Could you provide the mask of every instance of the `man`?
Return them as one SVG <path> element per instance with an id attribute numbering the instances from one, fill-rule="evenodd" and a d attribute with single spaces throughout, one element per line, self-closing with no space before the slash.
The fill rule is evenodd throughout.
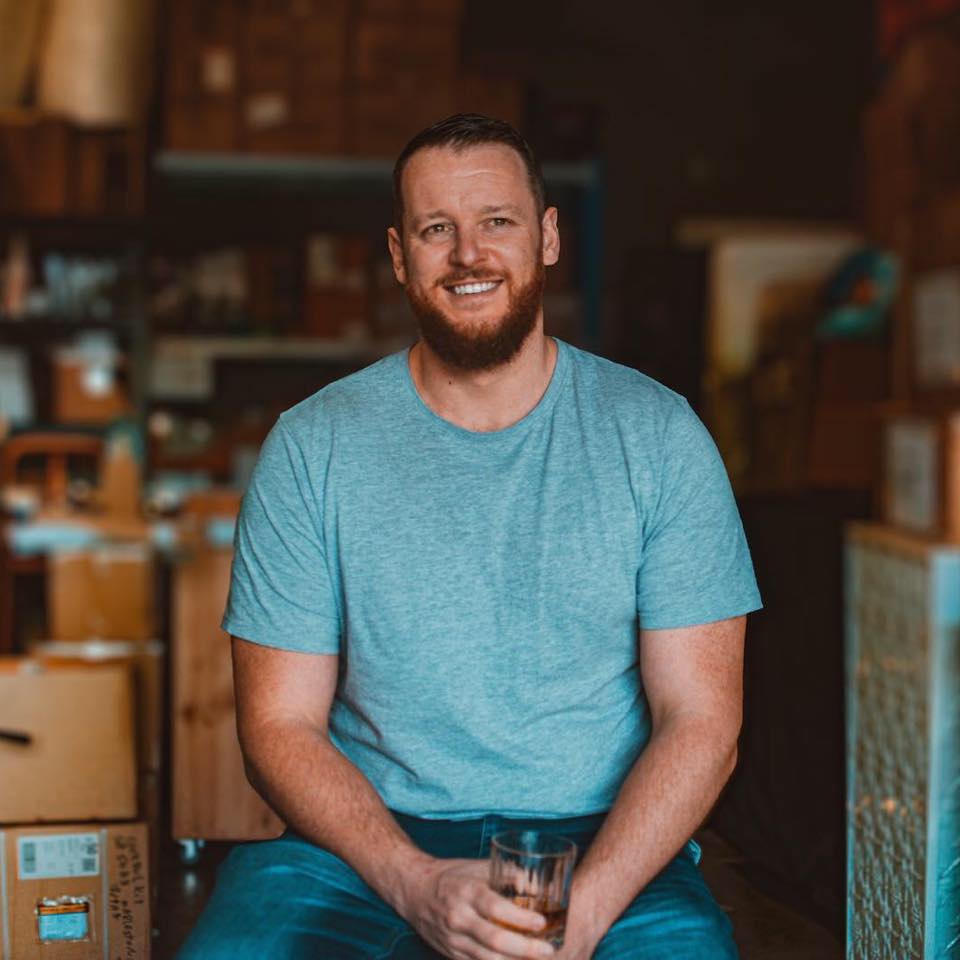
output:
<path id="1" fill-rule="evenodd" d="M 233 635 L 239 735 L 251 781 L 290 827 L 279 840 L 238 846 L 224 863 L 212 899 L 180 958 L 364 958 L 727 958 L 736 956 L 728 922 L 700 878 L 692 833 L 707 814 L 734 765 L 740 719 L 744 617 L 759 601 L 740 522 L 716 448 L 683 399 L 642 375 L 543 335 L 544 272 L 561 254 L 556 208 L 545 208 L 539 170 L 526 142 L 507 124 L 475 115 L 457 115 L 417 135 L 400 156 L 395 171 L 395 223 L 387 235 L 395 271 L 420 322 L 418 344 L 327 387 L 281 416 L 263 447 L 239 520 L 231 594 L 223 627 Z M 586 850 L 574 873 L 565 944 L 559 953 L 534 936 L 544 920 L 487 888 L 490 834 L 515 825 L 555 830 Z"/>

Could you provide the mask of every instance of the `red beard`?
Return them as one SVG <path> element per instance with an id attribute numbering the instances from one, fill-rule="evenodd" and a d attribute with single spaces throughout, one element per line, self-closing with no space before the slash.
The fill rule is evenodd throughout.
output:
<path id="1" fill-rule="evenodd" d="M 446 363 L 461 370 L 478 371 L 496 368 L 507 363 L 516 355 L 535 327 L 543 297 L 545 273 L 542 257 L 538 256 L 533 274 L 529 281 L 511 296 L 506 311 L 498 324 L 492 328 L 475 331 L 463 331 L 455 327 L 438 307 L 408 284 L 405 288 L 411 308 L 418 321 L 424 342 Z M 487 279 L 474 273 L 462 278 L 457 277 L 455 282 L 480 281 Z"/>

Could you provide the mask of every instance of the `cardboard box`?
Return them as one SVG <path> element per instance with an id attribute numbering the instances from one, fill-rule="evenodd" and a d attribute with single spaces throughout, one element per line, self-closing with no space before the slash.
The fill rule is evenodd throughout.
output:
<path id="1" fill-rule="evenodd" d="M 894 417 L 886 424 L 884 442 L 884 469 L 883 516 L 886 522 L 910 532 L 948 542 L 960 542 L 960 412 L 939 415 L 907 414 Z"/>
<path id="2" fill-rule="evenodd" d="M 329 155 L 341 152 L 343 143 L 340 123 L 335 122 L 328 125 L 309 123 L 295 123 L 249 132 L 244 135 L 242 143 L 245 151 L 256 154 L 283 155 Z"/>
<path id="3" fill-rule="evenodd" d="M 353 91 L 349 94 L 345 135 L 347 148 L 350 153 L 369 156 L 381 156 L 393 159 L 411 138 L 423 129 L 455 112 L 456 93 L 452 86 L 440 83 L 429 90 L 399 83 L 391 88 Z"/>
<path id="4" fill-rule="evenodd" d="M 137 733 L 137 768 L 142 773 L 159 773 L 163 760 L 164 697 L 164 670 L 165 648 L 159 641 L 96 641 L 76 642 L 49 641 L 32 645 L 29 655 L 47 666 L 98 669 L 106 664 L 123 666 L 129 670 L 133 680 L 135 724 Z"/>
<path id="5" fill-rule="evenodd" d="M 339 86 L 345 82 L 347 58 L 347 20 L 331 16 L 325 16 L 296 21 L 293 25 L 288 54 L 292 54 L 295 60 L 298 81 L 312 85 Z"/>
<path id="6" fill-rule="evenodd" d="M 352 47 L 353 56 L 350 65 L 350 81 L 360 86 L 389 86 L 399 78 L 420 78 L 432 88 L 447 83 L 453 79 L 459 61 L 460 49 L 460 31 L 458 22 L 431 21 L 414 21 L 402 18 L 365 18 L 358 22 Z"/>
<path id="7" fill-rule="evenodd" d="M 145 200 L 145 139 L 140 131 L 126 131 L 76 130 L 74 134 L 73 209 L 79 215 L 136 215 L 142 213 Z"/>
<path id="8" fill-rule="evenodd" d="M 54 551 L 48 555 L 47 600 L 49 639 L 64 641 L 110 640 L 146 641 L 156 636 L 153 553 L 149 545 L 144 543 L 109 543 L 81 550 Z"/>
<path id="9" fill-rule="evenodd" d="M 479 74 L 465 74 L 457 79 L 457 93 L 454 108 L 457 112 L 477 112 L 509 123 L 518 128 L 523 126 L 524 93 L 520 82 L 510 79 L 484 76 Z"/>
<path id="10" fill-rule="evenodd" d="M 169 30 L 165 47 L 168 54 L 165 61 L 166 94 L 167 100 L 190 99 L 205 95 L 228 95 L 235 92 L 237 83 L 238 52 L 240 48 L 242 24 L 240 6 L 233 0 L 206 0 L 202 5 L 189 0 L 171 0 L 168 20 Z"/>
<path id="11" fill-rule="evenodd" d="M 462 18 L 464 10 L 464 0 L 357 0 L 359 15 L 364 18 L 395 17 L 425 18 L 458 21 Z"/>
<path id="12" fill-rule="evenodd" d="M 69 213 L 71 202 L 70 175 L 72 154 L 70 127 L 64 120 L 25 111 L 9 111 L 0 116 L 0 213 L 55 216 Z"/>
<path id="13" fill-rule="evenodd" d="M 149 853 L 146 826 L 141 823 L 117 823 L 98 825 L 79 823 L 42 828 L 30 827 L 0 830 L 0 941 L 4 946 L 3 960 L 147 960 L 150 955 L 150 912 Z"/>
<path id="14" fill-rule="evenodd" d="M 239 101 L 231 97 L 209 97 L 188 98 L 169 101 L 166 108 L 166 123 L 165 142 L 169 149 L 191 151 L 231 151 L 237 149 L 240 139 L 240 110 Z"/>
<path id="15" fill-rule="evenodd" d="M 54 367 L 53 412 L 55 420 L 61 423 L 105 424 L 132 412 L 132 407 L 123 384 L 117 379 L 108 382 L 101 379 L 101 370 L 90 360 L 81 355 L 78 350 L 62 349 L 56 356 Z M 116 368 L 107 366 L 110 376 L 115 376 Z"/>
<path id="16" fill-rule="evenodd" d="M 33 823 L 49 821 L 132 819 L 136 814 L 135 749 L 129 670 L 115 665 L 91 668 L 46 667 L 36 661 L 18 657 L 0 657 L 0 729 L 30 738 L 25 744 L 6 737 L 0 740 L 0 823 Z"/>

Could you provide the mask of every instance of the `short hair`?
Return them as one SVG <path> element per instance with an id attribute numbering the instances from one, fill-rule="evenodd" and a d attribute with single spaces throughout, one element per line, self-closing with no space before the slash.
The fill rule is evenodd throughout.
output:
<path id="1" fill-rule="evenodd" d="M 450 147 L 458 151 L 471 147 L 489 144 L 502 144 L 511 148 L 519 155 L 527 171 L 528 182 L 535 200 L 538 214 L 541 218 L 545 209 L 545 189 L 541 168 L 529 144 L 515 128 L 505 121 L 474 113 L 458 113 L 438 122 L 416 134 L 401 151 L 393 170 L 394 224 L 400 230 L 404 211 L 402 191 L 402 174 L 411 157 L 420 150 L 433 147 Z"/>

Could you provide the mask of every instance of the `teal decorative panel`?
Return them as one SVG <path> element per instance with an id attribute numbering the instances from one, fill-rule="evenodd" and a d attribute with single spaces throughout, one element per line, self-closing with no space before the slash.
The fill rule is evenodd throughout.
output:
<path id="1" fill-rule="evenodd" d="M 960 666 L 960 549 L 929 544 L 880 527 L 857 525 L 849 533 L 847 555 L 848 872 L 847 893 L 847 958 L 854 960 L 960 960 Z"/>

